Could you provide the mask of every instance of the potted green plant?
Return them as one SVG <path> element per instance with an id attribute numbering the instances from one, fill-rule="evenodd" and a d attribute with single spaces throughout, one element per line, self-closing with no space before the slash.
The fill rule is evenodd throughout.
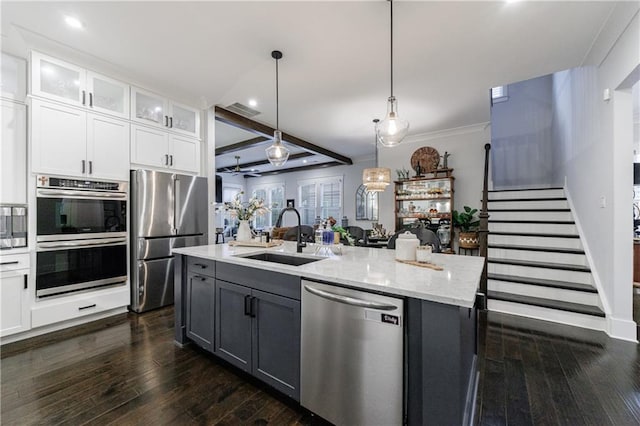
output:
<path id="1" fill-rule="evenodd" d="M 452 213 L 452 218 L 454 226 L 460 229 L 459 236 L 459 247 L 472 249 L 479 247 L 479 242 L 477 230 L 480 222 L 477 214 L 478 210 L 470 208 L 469 206 L 464 206 L 464 212 L 459 212 L 455 210 Z"/>

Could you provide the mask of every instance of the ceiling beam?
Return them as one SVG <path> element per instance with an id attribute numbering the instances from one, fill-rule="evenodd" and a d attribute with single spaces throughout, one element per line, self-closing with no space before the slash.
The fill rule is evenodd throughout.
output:
<path id="1" fill-rule="evenodd" d="M 315 169 L 325 168 L 339 166 L 343 165 L 345 164 L 335 161 L 325 163 L 317 164 L 313 164 L 309 165 L 283 169 L 263 172 L 260 172 L 260 177 L 265 176 L 282 174 Z M 259 177 L 257 176 L 253 176 L 245 175 L 244 178 L 248 178 Z"/>
<path id="2" fill-rule="evenodd" d="M 250 168 L 258 166 L 270 164 L 269 160 L 264 160 L 256 161 L 248 163 L 239 164 L 239 168 L 242 169 L 246 168 Z M 309 152 L 303 152 L 301 153 L 291 154 L 287 160 L 293 160 L 307 157 L 316 155 Z M 223 172 L 231 168 L 235 168 L 236 166 L 235 164 L 233 165 L 216 169 L 216 172 Z"/>
<path id="3" fill-rule="evenodd" d="M 215 116 L 216 120 L 220 121 L 233 126 L 259 135 L 271 139 L 275 130 L 271 127 L 248 118 L 219 106 L 215 106 Z M 307 151 L 327 156 L 343 164 L 352 165 L 353 161 L 347 157 L 301 139 L 286 133 L 282 131 L 282 140 L 288 143 L 299 147 Z"/>
<path id="4" fill-rule="evenodd" d="M 266 138 L 262 136 L 258 137 L 239 142 L 229 145 L 215 148 L 215 156 L 218 156 L 243 150 L 253 146 L 258 145 L 270 140 L 270 138 Z"/>

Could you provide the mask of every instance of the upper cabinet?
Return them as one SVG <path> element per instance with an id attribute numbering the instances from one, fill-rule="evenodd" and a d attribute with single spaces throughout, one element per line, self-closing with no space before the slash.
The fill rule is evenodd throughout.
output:
<path id="1" fill-rule="evenodd" d="M 194 108 L 179 104 L 161 96 L 132 86 L 131 92 L 132 94 L 132 104 L 131 119 L 140 123 L 159 127 L 185 135 L 193 137 L 200 138 L 200 111 Z"/>
<path id="2" fill-rule="evenodd" d="M 92 72 L 80 67 L 36 52 L 32 52 L 31 79 L 32 95 L 51 99 L 73 105 L 85 107 L 95 111 L 124 118 L 129 118 L 129 85 L 102 75 Z"/>
<path id="3" fill-rule="evenodd" d="M 26 97 L 27 64 L 25 60 L 2 52 L 1 67 L 1 98 L 19 102 L 24 102 Z"/>

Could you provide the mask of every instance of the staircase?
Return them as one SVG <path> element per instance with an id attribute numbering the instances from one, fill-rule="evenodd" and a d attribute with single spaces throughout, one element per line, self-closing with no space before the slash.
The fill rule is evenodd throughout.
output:
<path id="1" fill-rule="evenodd" d="M 563 189 L 544 189 L 488 191 L 489 231 L 488 239 L 487 288 L 488 309 L 599 330 L 605 330 L 605 315 L 579 235 Z"/>

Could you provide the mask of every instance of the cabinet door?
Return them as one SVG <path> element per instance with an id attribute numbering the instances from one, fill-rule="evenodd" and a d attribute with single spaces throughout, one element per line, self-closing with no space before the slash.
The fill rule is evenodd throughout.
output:
<path id="1" fill-rule="evenodd" d="M 32 171 L 38 173 L 47 173 L 82 177 L 86 172 L 87 168 L 86 159 L 86 126 L 87 114 L 77 109 L 33 99 L 31 109 L 32 115 Z"/>
<path id="2" fill-rule="evenodd" d="M 129 159 L 129 152 L 130 124 L 125 121 L 89 113 L 87 116 L 87 153 L 88 165 L 87 169 L 88 175 L 92 177 L 119 180 L 128 180 L 130 164 Z"/>
<path id="3" fill-rule="evenodd" d="M 132 87 L 131 90 L 131 105 L 132 103 L 131 119 L 148 125 L 160 126 L 167 128 L 168 124 L 167 101 L 163 98 L 155 94 L 138 88 Z"/>
<path id="4" fill-rule="evenodd" d="M 169 164 L 172 169 L 194 173 L 199 173 L 200 169 L 200 141 L 196 139 L 174 135 L 169 135 L 169 147 L 170 159 Z"/>
<path id="5" fill-rule="evenodd" d="M 170 115 L 169 127 L 174 131 L 198 138 L 200 137 L 200 112 L 196 109 L 174 103 L 170 105 L 170 109 L 169 117 Z"/>
<path id="6" fill-rule="evenodd" d="M 83 68 L 34 52 L 32 54 L 32 70 L 31 77 L 32 91 L 33 95 L 45 97 L 75 105 L 83 105 L 88 95 L 86 92 L 85 85 L 86 74 Z"/>
<path id="7" fill-rule="evenodd" d="M 169 163 L 168 133 L 159 129 L 154 129 L 142 126 L 132 125 L 131 130 L 131 163 L 135 163 L 143 165 L 158 167 L 167 167 Z"/>
<path id="8" fill-rule="evenodd" d="M 5 272 L 0 274 L 0 336 L 3 337 L 30 329 L 30 313 L 28 301 L 28 276 L 27 272 L 15 271 Z"/>
<path id="9" fill-rule="evenodd" d="M 215 336 L 214 345 L 216 354 L 227 361 L 248 372 L 251 370 L 251 334 L 252 330 L 251 323 L 252 319 L 248 312 L 251 299 L 251 292 L 249 288 L 221 281 L 216 279 L 215 312 Z"/>
<path id="10" fill-rule="evenodd" d="M 255 316 L 253 322 L 252 369 L 255 376 L 296 400 L 300 397 L 299 383 L 300 377 L 300 326 L 301 322 L 299 301 L 259 291 L 253 289 Z"/>
<path id="11" fill-rule="evenodd" d="M 88 98 L 86 105 L 97 111 L 129 119 L 129 94 L 130 88 L 127 84 L 93 72 L 87 71 L 87 84 Z"/>
<path id="12" fill-rule="evenodd" d="M 12 102 L 2 101 L 2 126 L 0 144 L 0 203 L 21 204 L 27 204 L 27 198 L 26 181 L 27 177 L 27 163 L 26 110 L 26 106 L 18 104 Z"/>
<path id="13" fill-rule="evenodd" d="M 27 76 L 26 72 L 27 66 L 25 60 L 2 52 L 1 57 L 1 71 L 0 75 L 1 81 L 1 96 L 4 98 L 24 103 L 26 95 L 26 84 Z"/>
<path id="14" fill-rule="evenodd" d="M 187 279 L 186 322 L 186 333 L 189 338 L 201 347 L 211 352 L 214 350 L 213 344 L 214 338 L 214 315 L 215 279 L 199 275 L 190 274 Z"/>

